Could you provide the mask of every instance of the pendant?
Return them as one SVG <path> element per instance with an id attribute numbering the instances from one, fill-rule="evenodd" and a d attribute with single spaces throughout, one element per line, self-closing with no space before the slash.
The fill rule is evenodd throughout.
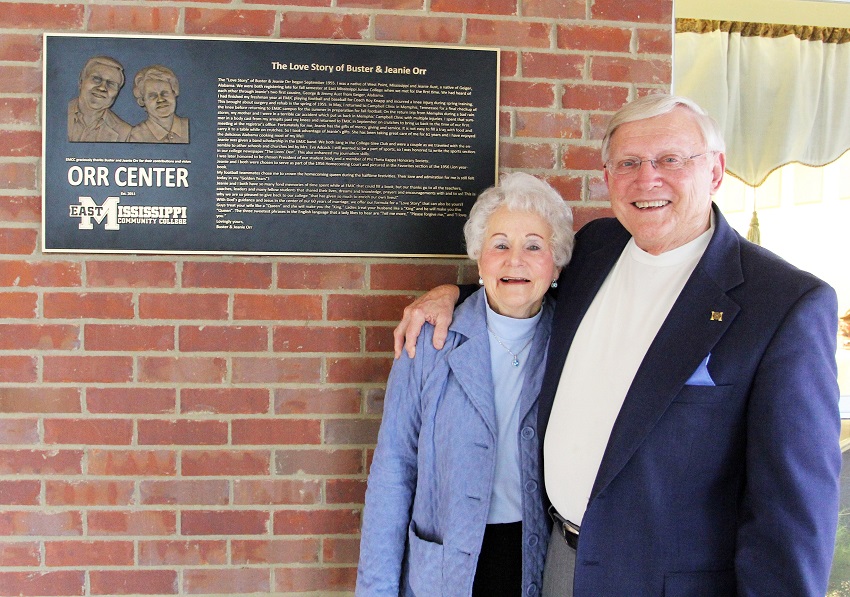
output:
<path id="1" fill-rule="evenodd" d="M 512 363 L 513 366 L 515 367 L 519 367 L 519 362 L 517 356 L 514 356 Z"/>

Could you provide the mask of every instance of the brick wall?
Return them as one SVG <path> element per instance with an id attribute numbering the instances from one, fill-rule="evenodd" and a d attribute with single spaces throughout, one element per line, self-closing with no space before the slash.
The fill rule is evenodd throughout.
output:
<path id="1" fill-rule="evenodd" d="M 46 31 L 367 40 L 502 47 L 500 167 L 532 172 L 548 179 L 574 207 L 578 224 L 608 212 L 597 143 L 610 112 L 633 96 L 670 86 L 672 0 L 641 2 L 610 0 L 247 0 L 194 1 L 95 0 L 61 3 L 4 1 L 0 6 L 0 595 L 349 594 L 353 588 L 365 477 L 380 420 L 383 385 L 391 363 L 391 330 L 403 307 L 417 293 L 441 282 L 474 279 L 475 267 L 453 260 L 48 254 L 40 253 L 41 33 Z"/>

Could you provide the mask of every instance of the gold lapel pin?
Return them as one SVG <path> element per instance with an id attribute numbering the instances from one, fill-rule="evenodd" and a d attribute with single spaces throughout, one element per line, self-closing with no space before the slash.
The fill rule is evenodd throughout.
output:
<path id="1" fill-rule="evenodd" d="M 723 317 L 723 312 L 711 311 L 710 321 L 722 321 Z"/>

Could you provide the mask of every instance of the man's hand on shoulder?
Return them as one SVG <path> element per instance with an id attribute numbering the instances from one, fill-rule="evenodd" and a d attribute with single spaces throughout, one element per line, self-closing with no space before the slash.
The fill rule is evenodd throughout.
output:
<path id="1" fill-rule="evenodd" d="M 447 284 L 436 287 L 418 298 L 404 309 L 403 318 L 394 331 L 394 358 L 400 358 L 403 348 L 412 359 L 415 355 L 415 346 L 422 327 L 426 321 L 434 326 L 433 345 L 438 350 L 443 347 L 448 331 L 448 327 L 453 318 L 453 311 L 459 295 L 459 287 Z"/>

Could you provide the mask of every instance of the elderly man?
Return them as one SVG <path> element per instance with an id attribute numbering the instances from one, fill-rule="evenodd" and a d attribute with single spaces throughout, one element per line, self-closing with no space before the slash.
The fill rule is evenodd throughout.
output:
<path id="1" fill-rule="evenodd" d="M 542 592 L 544 596 L 824 596 L 827 586 L 836 532 L 840 470 L 838 394 L 835 359 L 837 314 L 836 294 L 827 284 L 739 237 L 711 201 L 724 176 L 725 148 L 717 125 L 693 101 L 668 95 L 649 95 L 625 106 L 613 116 L 603 141 L 604 174 L 615 218 L 592 221 L 579 232 L 573 260 L 561 275 L 536 430 L 543 435 L 544 504 L 553 519 Z M 410 306 L 396 332 L 396 350 L 399 354 L 407 331 L 407 348 L 424 318 L 443 329 L 433 342 L 440 345 L 458 288 L 445 285 Z"/>
<path id="2" fill-rule="evenodd" d="M 142 69 L 135 75 L 133 92 L 138 104 L 147 111 L 147 119 L 133 128 L 128 141 L 143 143 L 189 143 L 189 120 L 175 114 L 179 92 L 179 83 L 175 74 L 171 69 L 161 65 L 152 65 Z"/>
<path id="3" fill-rule="evenodd" d="M 68 114 L 68 141 L 73 142 L 122 142 L 127 140 L 132 127 L 113 112 L 111 108 L 125 80 L 123 68 L 119 62 L 112 58 L 104 56 L 97 56 L 89 59 L 83 67 L 79 82 L 79 95 L 69 103 Z"/>

